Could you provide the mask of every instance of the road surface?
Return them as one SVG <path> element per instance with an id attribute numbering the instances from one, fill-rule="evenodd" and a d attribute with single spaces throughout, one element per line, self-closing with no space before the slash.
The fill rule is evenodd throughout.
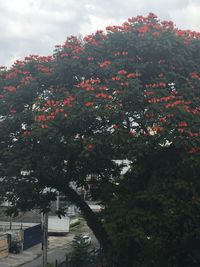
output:
<path id="1" fill-rule="evenodd" d="M 48 254 L 48 261 L 49 263 L 53 263 L 55 267 L 55 265 L 56 259 L 58 263 L 64 262 L 66 257 L 66 254 L 71 252 L 72 250 L 72 242 L 71 242 L 73 238 L 71 238 L 71 241 L 69 241 L 61 247 L 56 248 L 49 251 Z M 92 245 L 91 243 L 91 248 L 95 247 L 98 248 L 99 248 L 99 244 L 98 242 L 91 231 L 87 226 L 86 223 L 79 228 L 77 226 L 77 230 L 74 231 L 74 235 L 84 233 L 88 233 L 91 237 Z M 31 262 L 21 265 L 19 266 L 22 267 L 42 267 L 42 256 L 40 256 Z"/>
<path id="2" fill-rule="evenodd" d="M 71 252 L 72 248 L 71 245 L 66 246 L 68 247 L 59 248 L 49 252 L 48 255 L 48 262 L 51 263 L 55 264 L 56 260 L 60 263 L 64 261 L 67 253 Z M 39 257 L 33 261 L 29 263 L 27 263 L 23 265 L 20 266 L 23 267 L 42 267 L 42 258 L 41 256 Z"/>

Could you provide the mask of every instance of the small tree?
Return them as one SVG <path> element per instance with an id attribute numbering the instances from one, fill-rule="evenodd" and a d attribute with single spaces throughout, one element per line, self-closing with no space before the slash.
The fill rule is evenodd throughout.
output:
<path id="1" fill-rule="evenodd" d="M 75 236 L 74 240 L 73 241 L 73 250 L 71 254 L 71 262 L 73 262 L 75 266 L 75 267 L 82 266 L 87 266 L 91 261 L 91 254 L 89 251 L 89 250 L 91 246 L 89 243 L 85 242 L 85 240 L 80 236 Z"/>

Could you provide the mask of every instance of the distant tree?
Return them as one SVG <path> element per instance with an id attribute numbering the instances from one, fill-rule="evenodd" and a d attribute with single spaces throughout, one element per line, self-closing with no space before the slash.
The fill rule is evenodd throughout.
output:
<path id="1" fill-rule="evenodd" d="M 62 46 L 57 46 L 52 57 L 31 56 L 17 62 L 9 69 L 2 69 L 0 76 L 1 148 L 1 176 L 3 177 L 1 189 L 5 197 L 15 203 L 32 206 L 36 199 L 38 205 L 46 187 L 50 188 L 44 199 L 51 200 L 55 189 L 62 192 L 81 209 L 90 227 L 108 254 L 123 241 L 123 248 L 120 256 L 126 258 L 127 254 L 124 248 L 128 247 L 130 255 L 136 260 L 138 251 L 138 242 L 142 248 L 149 231 L 142 230 L 143 239 L 137 239 L 139 229 L 133 226 L 136 232 L 131 234 L 131 239 L 125 240 L 124 229 L 132 230 L 128 222 L 129 214 L 134 219 L 138 210 L 135 206 L 135 202 L 139 203 L 138 196 L 150 198 L 151 188 L 155 188 L 156 203 L 161 197 L 164 187 L 167 191 L 162 206 L 168 201 L 168 197 L 173 191 L 176 201 L 179 197 L 179 190 L 171 190 L 170 183 L 174 188 L 176 179 L 180 179 L 177 186 L 191 184 L 195 193 L 188 195 L 187 201 L 198 203 L 198 183 L 197 166 L 199 166 L 199 121 L 200 49 L 199 33 L 175 29 L 172 22 L 160 21 L 153 13 L 145 17 L 140 16 L 130 19 L 121 26 L 108 26 L 105 32 L 99 31 L 80 40 L 71 35 Z M 101 197 L 106 208 L 104 222 L 97 217 L 72 186 L 72 182 L 81 187 L 90 183 L 90 176 L 100 189 Z M 115 160 L 128 159 L 131 163 L 131 169 L 127 177 L 120 174 L 123 164 L 117 164 Z M 157 166 L 153 165 L 152 174 L 149 169 L 151 165 L 151 155 L 157 160 L 164 158 L 165 165 L 161 162 L 162 169 L 158 173 Z M 138 224 L 145 224 L 144 207 L 138 215 Z M 178 163 L 173 166 L 180 167 L 180 172 L 173 167 L 171 159 L 174 153 L 178 155 Z M 119 254 L 115 253 L 116 266 L 120 266 Z M 153 218 L 159 222 L 163 211 Z M 132 266 L 134 261 L 131 257 L 126 266 Z M 125 215 L 125 220 L 128 225 L 122 223 L 121 214 Z M 187 176 L 184 170 L 184 166 L 188 166 Z M 115 228 L 117 221 L 118 217 L 120 227 Z M 111 218 L 110 209 L 116 217 Z M 119 237 L 114 229 L 122 233 Z M 152 208 L 152 215 L 156 209 Z M 122 210 L 117 209 L 121 206 Z"/>

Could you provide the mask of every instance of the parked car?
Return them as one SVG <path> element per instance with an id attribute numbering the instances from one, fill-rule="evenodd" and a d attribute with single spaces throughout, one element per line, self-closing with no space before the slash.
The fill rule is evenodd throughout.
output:
<path id="1" fill-rule="evenodd" d="M 90 245 L 91 243 L 91 237 L 90 236 L 86 234 L 81 234 L 83 235 L 75 236 L 75 237 L 73 241 L 74 244 L 85 244 Z"/>
<path id="2" fill-rule="evenodd" d="M 82 235 L 81 238 L 82 239 L 84 243 L 89 244 L 91 244 L 91 237 L 88 235 Z"/>

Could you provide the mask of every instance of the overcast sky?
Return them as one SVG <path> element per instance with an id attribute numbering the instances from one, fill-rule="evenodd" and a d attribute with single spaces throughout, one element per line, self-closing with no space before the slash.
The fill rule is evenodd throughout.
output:
<path id="1" fill-rule="evenodd" d="M 157 14 L 161 19 L 168 20 L 173 20 L 177 27 L 184 29 L 188 29 L 200 31 L 200 0 L 109 0 L 32 0 L 0 0 L 0 65 L 10 66 L 15 60 L 20 59 L 30 54 L 48 55 L 52 54 L 55 44 L 62 44 L 68 35 L 83 35 L 94 32 L 99 29 L 103 29 L 109 25 L 123 23 L 127 18 L 139 15 L 146 15 L 150 12 Z"/>

